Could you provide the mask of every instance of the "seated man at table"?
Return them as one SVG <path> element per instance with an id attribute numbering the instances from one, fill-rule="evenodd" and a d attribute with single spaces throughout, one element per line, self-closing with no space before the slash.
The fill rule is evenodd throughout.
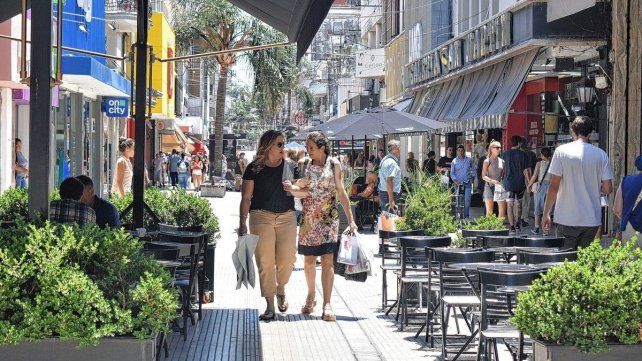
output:
<path id="1" fill-rule="evenodd" d="M 120 228 L 121 224 L 120 220 L 120 216 L 115 206 L 108 201 L 101 198 L 96 195 L 94 185 L 92 179 L 84 174 L 76 177 L 83 185 L 84 191 L 80 201 L 93 209 L 96 215 L 96 223 L 100 228 L 104 228 L 108 227 L 113 228 Z"/>
<path id="2" fill-rule="evenodd" d="M 379 201 L 379 197 L 376 191 L 379 181 L 377 172 L 369 171 L 366 177 L 366 188 L 356 196 L 360 198 L 357 208 L 356 206 L 355 214 L 359 230 L 363 229 L 363 225 L 367 217 L 372 219 L 373 230 L 374 226 L 375 215 Z"/>
<path id="3" fill-rule="evenodd" d="M 64 180 L 60 186 L 60 192 L 61 200 L 51 201 L 49 218 L 51 222 L 60 224 L 69 223 L 76 223 L 82 227 L 90 223 L 96 223 L 96 215 L 93 209 L 86 205 L 80 202 L 84 189 L 83 184 L 73 176 Z"/>

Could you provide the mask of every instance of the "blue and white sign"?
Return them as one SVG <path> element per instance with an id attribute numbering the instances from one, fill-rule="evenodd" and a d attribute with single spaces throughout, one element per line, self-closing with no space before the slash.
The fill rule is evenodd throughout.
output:
<path id="1" fill-rule="evenodd" d="M 129 100 L 122 98 L 105 98 L 103 102 L 103 111 L 107 116 L 112 117 L 129 117 Z"/>

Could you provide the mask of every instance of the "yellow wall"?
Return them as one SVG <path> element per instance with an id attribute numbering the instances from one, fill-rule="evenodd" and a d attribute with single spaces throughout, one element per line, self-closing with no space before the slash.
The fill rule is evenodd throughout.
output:
<path id="1" fill-rule="evenodd" d="M 152 74 L 152 88 L 163 93 L 162 97 L 156 98 L 156 104 L 152 110 L 153 115 L 160 118 L 174 118 L 175 114 L 175 90 L 174 86 L 175 74 L 175 70 L 174 63 L 154 61 L 153 65 Z M 169 23 L 163 13 L 153 13 L 151 19 L 148 41 L 151 46 L 156 57 L 167 58 L 171 56 L 175 56 L 175 35 Z"/>
<path id="2" fill-rule="evenodd" d="M 405 32 L 403 33 L 385 47 L 385 57 L 386 61 L 385 72 L 386 94 L 386 102 L 390 103 L 399 99 L 404 92 L 402 71 L 407 61 L 406 40 Z"/>

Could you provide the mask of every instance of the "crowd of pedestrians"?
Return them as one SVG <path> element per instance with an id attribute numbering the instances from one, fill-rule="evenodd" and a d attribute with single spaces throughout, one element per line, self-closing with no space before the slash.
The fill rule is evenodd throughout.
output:
<path id="1" fill-rule="evenodd" d="M 192 189 L 198 192 L 201 188 L 207 173 L 207 160 L 204 154 L 199 154 L 191 155 L 184 152 L 179 153 L 176 149 L 172 149 L 171 153 L 168 155 L 162 152 L 157 153 L 153 163 L 153 175 L 154 173 L 153 185 L 163 188 L 167 185 L 173 188 Z"/>
<path id="2" fill-rule="evenodd" d="M 607 154 L 589 141 L 594 126 L 588 117 L 579 116 L 570 123 L 570 131 L 573 141 L 559 146 L 554 151 L 548 147 L 541 148 L 538 155 L 526 146 L 526 140 L 519 136 L 511 136 L 509 149 L 503 152 L 501 142 L 490 140 L 484 155 L 476 166 L 470 157 L 466 156 L 464 146 L 446 147 L 445 155 L 436 160 L 435 151 L 429 151 L 420 171 L 429 176 L 440 174 L 444 183 L 448 183 L 461 197 L 463 205 L 462 218 L 468 218 L 473 184 L 477 183 L 482 194 L 486 215 L 494 214 L 497 203 L 497 215 L 507 220 L 510 234 L 515 234 L 528 230 L 532 233 L 548 235 L 554 230 L 557 235 L 565 237 L 569 248 L 583 247 L 602 235 L 603 209 L 608 205 L 608 197 L 613 191 L 611 166 Z M 630 238 L 635 229 L 642 229 L 642 173 L 626 176 L 618 187 L 612 210 L 619 220 L 618 237 Z M 385 169 L 379 168 L 379 188 L 382 204 L 395 205 L 399 186 L 391 184 L 400 168 L 387 163 Z M 420 170 L 413 153 L 409 152 L 406 161 L 406 169 L 409 174 Z M 399 151 L 382 158 L 381 151 L 373 163 L 378 165 L 391 157 L 399 165 Z M 642 156 L 636 160 L 636 167 L 642 172 Z M 534 225 L 530 227 L 529 216 L 534 216 Z M 481 141 L 479 147 L 485 147 Z"/>

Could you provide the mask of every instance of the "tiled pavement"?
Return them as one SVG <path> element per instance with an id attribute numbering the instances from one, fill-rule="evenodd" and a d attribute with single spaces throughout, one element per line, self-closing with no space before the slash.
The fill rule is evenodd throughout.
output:
<path id="1" fill-rule="evenodd" d="M 320 320 L 320 306 L 311 316 L 303 316 L 299 312 L 307 294 L 301 259 L 298 260 L 286 291 L 291 306 L 287 313 L 279 315 L 277 320 L 269 323 L 258 322 L 258 316 L 265 307 L 258 288 L 235 290 L 236 276 L 231 260 L 231 254 L 235 246 L 236 237 L 234 232 L 238 222 L 239 193 L 228 193 L 224 199 L 211 199 L 214 210 L 219 217 L 222 229 L 216 252 L 215 298 L 213 303 L 205 306 L 203 320 L 196 326 L 189 327 L 189 334 L 186 342 L 177 334 L 170 335 L 170 361 L 217 360 L 428 360 L 439 360 L 439 350 L 428 348 L 421 338 L 414 339 L 416 327 L 400 333 L 394 323 L 394 315 L 387 317 L 380 312 L 381 292 L 381 275 L 376 258 L 373 264 L 374 274 L 364 283 L 347 281 L 341 277 L 336 277 L 332 300 L 337 319 L 334 324 Z M 376 235 L 363 235 L 363 244 L 373 251 L 378 247 Z M 317 299 L 321 301 L 320 268 L 317 274 Z M 394 293 L 394 281 L 390 278 L 389 289 Z"/>

